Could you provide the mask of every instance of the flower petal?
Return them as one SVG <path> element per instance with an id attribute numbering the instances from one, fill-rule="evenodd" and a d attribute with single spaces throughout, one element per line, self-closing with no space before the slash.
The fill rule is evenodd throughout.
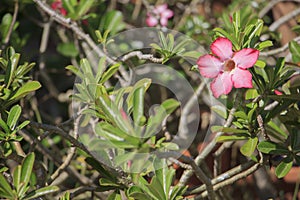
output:
<path id="1" fill-rule="evenodd" d="M 159 5 L 154 8 L 153 11 L 155 14 L 160 14 L 166 10 L 168 6 L 167 4 L 161 4 L 163 5 Z"/>
<path id="2" fill-rule="evenodd" d="M 168 22 L 168 18 L 162 18 L 160 19 L 160 23 L 163 27 L 167 26 Z"/>
<path id="3" fill-rule="evenodd" d="M 221 61 L 217 58 L 211 55 L 207 54 L 202 56 L 198 59 L 197 64 L 201 75 L 208 78 L 213 78 L 217 77 L 220 72 L 221 72 L 223 65 Z"/>
<path id="4" fill-rule="evenodd" d="M 233 73 L 232 77 L 232 81 L 235 88 L 252 88 L 252 74 L 247 70 L 236 67 L 231 73 Z"/>
<path id="5" fill-rule="evenodd" d="M 146 24 L 150 27 L 156 26 L 158 24 L 158 20 L 153 16 L 152 15 L 148 15 L 147 19 L 146 20 Z"/>
<path id="6" fill-rule="evenodd" d="M 168 9 L 166 10 L 165 11 L 161 13 L 161 18 L 167 18 L 167 19 L 172 17 L 174 14 L 172 10 Z"/>
<path id="7" fill-rule="evenodd" d="M 249 68 L 253 66 L 256 62 L 258 58 L 259 54 L 259 51 L 255 49 L 249 48 L 245 48 L 237 52 L 235 52 L 232 59 L 234 60 L 237 66 L 243 69 Z"/>
<path id="8" fill-rule="evenodd" d="M 231 58 L 233 53 L 232 48 L 232 44 L 230 40 L 226 38 L 219 37 L 212 43 L 210 47 L 213 54 L 214 54 L 219 57 L 222 61 L 224 61 Z"/>
<path id="9" fill-rule="evenodd" d="M 225 72 L 223 73 L 218 75 L 216 79 L 214 79 L 210 86 L 214 96 L 217 98 L 223 94 L 227 94 L 231 92 L 233 84 L 231 78 L 231 74 L 227 72 Z"/>

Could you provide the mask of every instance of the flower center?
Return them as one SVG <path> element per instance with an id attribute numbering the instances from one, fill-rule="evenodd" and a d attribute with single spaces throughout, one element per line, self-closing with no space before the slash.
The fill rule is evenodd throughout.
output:
<path id="1" fill-rule="evenodd" d="M 235 67 L 235 62 L 232 60 L 230 59 L 226 61 L 224 65 L 224 71 L 229 71 L 229 72 L 233 70 Z"/>

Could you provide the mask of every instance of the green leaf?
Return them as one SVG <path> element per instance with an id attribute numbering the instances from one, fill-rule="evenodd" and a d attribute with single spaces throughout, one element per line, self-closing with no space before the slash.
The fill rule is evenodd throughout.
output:
<path id="1" fill-rule="evenodd" d="M 20 116 L 21 112 L 21 107 L 18 105 L 14 105 L 16 106 L 13 106 L 10 110 L 7 121 L 7 124 L 11 130 L 15 130 L 14 129 Z"/>
<path id="2" fill-rule="evenodd" d="M 23 161 L 22 163 L 21 176 L 21 182 L 23 182 L 25 186 L 27 186 L 29 182 L 33 167 L 35 158 L 35 154 L 34 153 L 30 153 Z"/>
<path id="3" fill-rule="evenodd" d="M 188 51 L 181 54 L 182 57 L 188 57 L 192 58 L 197 59 L 202 55 L 202 53 L 198 51 Z"/>
<path id="4" fill-rule="evenodd" d="M 279 59 L 278 57 L 275 67 L 274 75 L 277 76 L 281 74 L 281 72 L 285 65 L 285 58 L 281 57 Z"/>
<path id="5" fill-rule="evenodd" d="M 96 83 L 100 83 L 100 81 L 104 71 L 105 71 L 106 67 L 106 57 L 101 57 L 99 61 L 98 66 L 96 77 Z"/>
<path id="6" fill-rule="evenodd" d="M 12 21 L 13 18 L 11 14 L 9 13 L 5 14 L 2 18 L 1 24 L 0 26 L 0 30 L 2 38 L 2 42 L 4 43 L 10 28 Z"/>
<path id="7" fill-rule="evenodd" d="M 268 47 L 269 47 L 273 46 L 273 42 L 269 40 L 265 40 L 267 41 L 264 41 L 260 43 L 259 44 L 257 48 L 259 51 L 260 51 Z"/>
<path id="8" fill-rule="evenodd" d="M 52 193 L 56 192 L 60 189 L 59 188 L 58 186 L 48 186 L 32 191 L 26 195 L 23 199 L 24 200 L 29 200 L 34 199 L 38 197 L 39 197 Z"/>
<path id="9" fill-rule="evenodd" d="M 6 134 L 10 134 L 11 132 L 11 131 L 8 126 L 6 122 L 4 122 L 0 117 L 0 127 L 4 130 Z"/>
<path id="10" fill-rule="evenodd" d="M 167 114 L 171 114 L 173 111 L 177 109 L 177 108 L 180 104 L 177 100 L 173 99 L 168 99 L 164 101 L 161 105 L 165 110 L 165 111 Z"/>
<path id="11" fill-rule="evenodd" d="M 233 141 L 245 140 L 249 138 L 249 135 L 244 133 L 235 133 L 237 134 L 229 135 L 222 135 L 218 137 L 217 137 L 216 141 L 218 142 L 222 142 Z"/>
<path id="12" fill-rule="evenodd" d="M 120 31 L 124 28 L 125 28 L 125 25 L 123 21 L 123 16 L 122 12 L 114 10 L 107 12 L 101 19 L 100 26 L 99 24 L 99 28 L 103 33 L 105 30 L 109 30 L 111 34 L 111 35 L 115 35 L 116 33 Z"/>
<path id="13" fill-rule="evenodd" d="M 228 118 L 227 117 L 227 112 L 225 107 L 224 106 L 216 105 L 214 106 L 212 106 L 211 109 L 212 110 L 216 113 L 221 117 L 224 119 Z"/>
<path id="14" fill-rule="evenodd" d="M 0 177 L 0 190 L 1 196 L 5 197 L 9 199 L 15 199 L 16 197 L 16 196 L 13 190 L 10 186 L 10 185 L 2 174 L 1 172 Z"/>
<path id="15" fill-rule="evenodd" d="M 91 7 L 95 1 L 93 0 L 90 0 L 86 1 L 80 1 L 78 6 L 76 10 L 76 13 L 79 18 L 88 12 Z"/>
<path id="16" fill-rule="evenodd" d="M 75 75 L 82 79 L 84 78 L 84 76 L 78 68 L 72 65 L 69 65 L 66 67 L 65 68 L 70 71 Z"/>
<path id="17" fill-rule="evenodd" d="M 141 124 L 141 120 L 144 116 L 144 92 L 145 92 L 143 87 L 142 87 L 135 89 L 133 96 L 133 118 L 135 123 L 139 125 L 142 125 L 144 124 Z"/>
<path id="18" fill-rule="evenodd" d="M 18 67 L 16 73 L 16 77 L 21 77 L 28 73 L 35 65 L 35 63 L 29 63 L 31 64 L 26 63 Z"/>
<path id="19" fill-rule="evenodd" d="M 229 127 L 217 126 L 212 126 L 211 128 L 212 132 L 216 132 L 231 133 L 248 133 L 248 130 L 238 129 Z"/>
<path id="20" fill-rule="evenodd" d="M 240 150 L 242 154 L 248 157 L 250 157 L 252 155 L 256 148 L 258 142 L 258 138 L 256 137 L 252 138 L 248 138 L 250 139 L 242 146 Z"/>
<path id="21" fill-rule="evenodd" d="M 245 112 L 241 111 L 238 111 L 234 113 L 234 116 L 238 118 L 240 118 L 244 120 L 247 120 L 248 118 L 247 114 Z"/>
<path id="22" fill-rule="evenodd" d="M 288 149 L 285 147 L 277 143 L 276 143 L 269 141 L 263 141 L 259 143 L 257 147 L 259 151 L 263 152 L 261 153 L 272 154 L 278 154 L 276 155 L 288 154 L 290 153 Z"/>
<path id="23" fill-rule="evenodd" d="M 113 186 L 119 188 L 117 187 L 121 187 L 120 186 L 118 183 L 114 182 L 110 179 L 102 178 L 100 178 L 99 183 L 101 186 Z"/>
<path id="24" fill-rule="evenodd" d="M 130 187 L 126 192 L 127 196 L 135 199 L 151 200 L 154 200 L 148 196 L 146 192 L 141 189 L 140 187 L 134 185 Z"/>
<path id="25" fill-rule="evenodd" d="M 63 9 L 64 7 L 68 12 L 68 14 L 72 14 L 75 13 L 74 6 L 72 3 L 72 1 L 68 0 L 62 0 L 63 5 Z"/>
<path id="26" fill-rule="evenodd" d="M 291 41 L 289 44 L 289 49 L 292 55 L 292 58 L 293 62 L 297 63 L 300 62 L 300 45 L 295 41 Z"/>
<path id="27" fill-rule="evenodd" d="M 259 95 L 256 89 L 249 89 L 246 91 L 245 98 L 247 100 L 254 99 L 259 96 Z"/>
<path id="28" fill-rule="evenodd" d="M 288 136 L 288 134 L 280 128 L 277 124 L 272 121 L 269 121 L 267 124 L 268 128 L 269 127 L 277 133 L 278 133 L 286 139 Z"/>
<path id="29" fill-rule="evenodd" d="M 19 193 L 20 186 L 21 180 L 21 170 L 22 166 L 20 165 L 19 165 L 14 169 L 13 176 L 13 184 L 16 189 L 17 193 Z"/>
<path id="30" fill-rule="evenodd" d="M 120 66 L 120 64 L 116 64 L 112 66 L 104 73 L 103 73 L 102 77 L 100 81 L 100 83 L 104 83 L 115 74 L 118 70 Z"/>
<path id="31" fill-rule="evenodd" d="M 255 64 L 255 66 L 256 66 L 260 68 L 265 68 L 266 64 L 265 62 L 261 60 L 257 60 Z"/>
<path id="32" fill-rule="evenodd" d="M 108 199 L 106 200 L 122 200 L 122 199 L 121 195 L 115 192 L 114 192 L 106 198 Z"/>
<path id="33" fill-rule="evenodd" d="M 291 169 L 293 164 L 293 160 L 292 156 L 287 156 L 289 157 L 284 158 L 276 168 L 275 170 L 275 174 L 278 178 L 282 178 L 286 175 L 288 174 L 288 173 Z"/>
<path id="34" fill-rule="evenodd" d="M 20 56 L 20 54 L 16 54 L 18 53 L 14 54 L 9 60 L 8 65 L 6 71 L 4 83 L 5 83 L 7 89 L 10 86 L 13 81 L 15 77 L 15 72 L 17 68 L 19 62 Z"/>
<path id="35" fill-rule="evenodd" d="M 25 96 L 29 93 L 38 89 L 42 86 L 41 85 L 38 81 L 29 81 L 31 82 L 26 82 L 22 87 L 18 89 L 16 93 L 10 98 L 13 100 L 17 100 Z"/>
<path id="36" fill-rule="evenodd" d="M 74 43 L 72 42 L 68 43 L 59 43 L 57 47 L 57 51 L 64 56 L 69 57 L 76 57 L 79 53 L 79 52 L 76 47 Z"/>

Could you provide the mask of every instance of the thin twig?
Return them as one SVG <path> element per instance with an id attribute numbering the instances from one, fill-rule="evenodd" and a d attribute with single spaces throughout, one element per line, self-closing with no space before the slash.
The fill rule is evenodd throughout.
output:
<path id="1" fill-rule="evenodd" d="M 72 190 L 70 193 L 70 199 L 72 199 L 81 194 L 89 191 L 92 192 L 102 191 L 101 190 L 101 188 L 99 187 L 87 186 L 83 186 L 81 187 L 75 188 L 77 189 L 73 192 Z"/>
<path id="2" fill-rule="evenodd" d="M 141 60 L 149 60 L 155 63 L 161 63 L 163 62 L 163 58 L 157 58 L 153 56 L 155 55 L 149 54 L 144 54 L 140 51 L 133 51 L 125 55 L 120 58 L 120 61 L 124 62 L 129 59 L 133 57 L 137 57 Z"/>
<path id="3" fill-rule="evenodd" d="M 194 93 L 190 98 L 183 108 L 180 117 L 180 119 L 178 127 L 178 139 L 187 139 L 189 134 L 189 130 L 187 127 L 188 120 L 187 119 L 190 114 L 191 114 L 190 110 L 191 110 L 194 104 L 194 102 L 198 102 L 197 100 L 198 98 L 201 94 L 203 90 L 206 85 L 206 83 L 204 80 L 198 87 Z"/>
<path id="4" fill-rule="evenodd" d="M 190 4 L 184 9 L 184 12 L 180 19 L 180 20 L 177 24 L 176 22 L 176 27 L 175 25 L 174 30 L 178 30 L 186 21 L 187 17 L 191 15 L 193 10 L 196 8 L 197 4 L 204 2 L 205 1 L 201 0 L 199 3 L 199 0 L 192 0 Z"/>
<path id="5" fill-rule="evenodd" d="M 220 189 L 225 187 L 226 186 L 230 185 L 235 182 L 243 178 L 245 178 L 249 175 L 255 172 L 261 165 L 260 161 L 259 163 L 255 163 L 253 166 L 246 170 L 226 180 L 215 185 L 214 184 L 213 190 L 216 191 Z M 208 192 L 206 191 L 202 192 L 204 193 L 199 194 L 201 195 L 195 197 L 195 200 L 202 199 L 207 196 L 208 196 Z"/>
<path id="6" fill-rule="evenodd" d="M 49 149 L 45 147 L 39 142 L 40 143 L 37 143 L 36 149 L 39 151 L 45 156 L 52 161 L 53 161 L 56 166 L 60 166 L 62 163 L 61 159 L 60 161 L 60 156 L 53 154 Z M 89 185 L 93 184 L 91 180 L 83 175 L 82 175 L 75 169 L 71 166 L 67 166 L 66 171 L 70 176 L 75 178 L 80 183 L 84 185 Z M 20 134 L 24 139 L 25 140 L 30 143 L 34 140 L 33 136 L 25 131 L 22 130 L 18 132 L 20 133 Z"/>
<path id="7" fill-rule="evenodd" d="M 283 46 L 279 48 L 268 51 L 262 52 L 260 52 L 260 56 L 269 56 L 278 54 L 283 52 L 288 49 L 289 45 L 288 43 Z M 300 42 L 300 36 L 295 38 L 294 37 L 293 41 Z"/>
<path id="8" fill-rule="evenodd" d="M 224 181 L 226 181 L 231 178 L 232 178 L 238 174 L 239 174 L 243 172 L 256 165 L 257 163 L 253 161 L 249 161 L 249 162 L 244 163 L 237 166 L 219 175 L 213 179 L 212 180 L 211 182 L 214 186 Z M 204 184 L 186 193 L 186 195 L 188 195 L 197 194 L 205 191 L 206 186 Z"/>
<path id="9" fill-rule="evenodd" d="M 213 139 L 203 150 L 195 159 L 196 164 L 199 166 L 203 161 L 211 152 L 215 147 L 215 146 L 217 143 L 216 138 L 223 134 L 223 132 L 218 132 Z M 234 118 L 233 114 L 234 114 L 239 103 L 239 99 L 237 99 L 232 109 L 230 110 L 229 115 L 224 125 L 224 127 L 229 127 L 231 124 Z M 182 185 L 186 185 L 187 181 L 188 181 L 192 174 L 192 172 L 188 170 L 186 170 L 181 177 L 179 181 L 179 184 Z"/>
<path id="10" fill-rule="evenodd" d="M 265 140 L 270 140 L 269 136 L 268 136 L 264 127 L 264 122 L 262 116 L 259 114 L 257 117 L 257 121 L 261 132 Z"/>
<path id="11" fill-rule="evenodd" d="M 174 151 L 170 151 L 172 152 L 161 152 L 156 155 L 162 158 L 167 158 L 171 157 L 176 158 L 180 158 L 184 162 L 188 164 L 192 167 L 192 172 L 194 172 L 196 176 L 199 180 L 205 184 L 208 194 L 209 199 L 215 199 L 215 193 L 212 187 L 212 184 L 210 179 L 203 171 L 195 162 L 193 159 L 187 156 L 183 155 L 178 152 Z"/>
<path id="12" fill-rule="evenodd" d="M 106 59 L 110 64 L 114 64 L 117 62 L 111 58 L 102 51 L 92 39 L 91 37 L 80 29 L 76 22 L 71 20 L 70 18 L 66 18 L 53 10 L 47 4 L 40 0 L 33 0 L 41 9 L 51 17 L 53 18 L 53 20 L 62 25 L 70 29 L 80 38 L 87 42 L 88 45 L 95 51 L 98 56 L 102 57 L 106 57 Z M 126 80 L 130 79 L 129 78 L 128 74 L 126 72 L 123 67 L 120 67 L 119 70 L 121 74 L 124 78 Z"/>
<path id="13" fill-rule="evenodd" d="M 282 2 L 286 2 L 290 1 L 292 2 L 296 2 L 300 3 L 300 0 L 273 0 L 271 1 L 260 11 L 258 15 L 260 19 L 261 18 L 264 17 L 276 4 Z"/>
<path id="14" fill-rule="evenodd" d="M 285 15 L 277 20 L 269 26 L 269 30 L 272 32 L 276 30 L 278 28 L 283 24 L 288 21 L 292 18 L 295 17 L 300 14 L 300 8 L 294 10 L 293 11 L 286 15 Z"/>
<path id="15" fill-rule="evenodd" d="M 76 147 L 74 146 L 72 147 L 70 147 L 70 149 L 65 160 L 54 173 L 53 173 L 48 181 L 49 186 L 61 173 L 61 172 L 65 170 L 65 169 L 70 163 L 75 154 L 76 150 Z M 74 125 L 74 136 L 72 136 L 76 139 L 78 139 L 78 137 L 79 121 L 81 117 L 80 116 L 76 118 Z"/>
<path id="16" fill-rule="evenodd" d="M 169 161 L 179 166 L 184 169 L 190 169 L 191 171 L 192 167 L 191 166 L 180 161 L 172 157 L 171 157 L 167 159 L 169 160 Z"/>

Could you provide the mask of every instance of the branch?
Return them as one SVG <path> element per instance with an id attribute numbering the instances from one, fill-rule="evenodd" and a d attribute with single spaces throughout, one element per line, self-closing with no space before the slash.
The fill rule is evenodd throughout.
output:
<path id="1" fill-rule="evenodd" d="M 202 92 L 206 84 L 203 80 L 196 90 L 193 95 L 188 101 L 185 105 L 182 110 L 178 127 L 178 136 L 180 140 L 183 139 L 187 139 L 189 134 L 189 129 L 187 128 L 188 118 L 189 114 L 191 114 L 190 110 L 191 110 L 193 106 L 195 101 L 198 102 L 197 100 L 200 95 Z"/>
<path id="2" fill-rule="evenodd" d="M 288 49 L 289 45 L 288 43 L 283 46 L 279 48 L 268 51 L 262 52 L 261 51 L 260 56 L 269 56 L 278 54 L 283 52 Z M 295 38 L 294 37 L 293 41 L 300 42 L 300 36 Z"/>
<path id="3" fill-rule="evenodd" d="M 226 186 L 230 185 L 243 178 L 245 178 L 249 175 L 255 172 L 261 165 L 261 163 L 256 163 L 248 169 L 244 171 L 243 171 L 236 175 L 217 184 L 213 186 L 213 190 L 216 191 L 220 189 L 225 187 Z M 202 199 L 207 196 L 208 196 L 208 192 L 206 191 L 205 191 L 199 195 L 195 199 L 195 200 Z"/>
<path id="4" fill-rule="evenodd" d="M 184 162 L 188 164 L 192 167 L 192 169 L 191 171 L 195 173 L 196 177 L 202 182 L 205 184 L 205 188 L 207 189 L 208 195 L 210 199 L 215 199 L 215 194 L 212 186 L 212 182 L 211 181 L 203 171 L 195 162 L 193 159 L 187 156 L 180 154 L 179 152 L 171 151 L 172 152 L 167 152 L 159 153 L 156 155 L 162 158 L 167 158 L 171 157 L 176 158 L 180 158 Z"/>
<path id="5" fill-rule="evenodd" d="M 39 151 L 46 157 L 52 161 L 53 161 L 56 166 L 60 166 L 62 163 L 61 159 L 60 161 L 60 156 L 53 154 L 49 149 L 45 147 L 39 142 L 36 147 L 37 147 L 38 152 Z M 68 174 L 73 177 L 80 183 L 84 185 L 89 185 L 93 184 L 91 180 L 83 175 L 82 175 L 75 169 L 71 166 L 67 166 L 67 168 L 65 169 Z M 34 140 L 33 136 L 29 133 L 28 133 L 23 130 L 19 131 L 20 134 L 26 141 L 30 143 Z"/>
<path id="6" fill-rule="evenodd" d="M 72 146 L 69 151 L 65 160 L 54 173 L 53 173 L 48 181 L 49 186 L 59 175 L 60 175 L 62 171 L 64 171 L 66 167 L 70 164 L 72 159 L 75 154 L 76 150 L 76 147 L 74 146 Z M 75 119 L 74 132 L 74 138 L 77 139 L 78 139 L 78 135 L 79 121 L 81 117 L 77 117 L 76 121 Z"/>
<path id="7" fill-rule="evenodd" d="M 219 184 L 223 182 L 225 182 L 231 179 L 232 179 L 238 175 L 247 171 L 252 168 L 258 164 L 262 164 L 261 163 L 257 163 L 253 161 L 249 161 L 249 162 L 244 163 L 237 166 L 223 173 L 211 180 L 211 184 L 212 183 L 214 187 Z M 201 185 L 201 186 L 194 189 L 186 193 L 186 195 L 190 195 L 199 193 L 205 191 L 205 185 Z"/>
<path id="8" fill-rule="evenodd" d="M 296 2 L 300 3 L 300 0 L 274 0 L 272 1 L 271 1 L 260 11 L 258 15 L 260 19 L 261 18 L 264 17 L 276 4 L 282 2 L 286 2 L 290 1 L 292 2 Z"/>
<path id="9" fill-rule="evenodd" d="M 218 132 L 213 139 L 203 150 L 195 159 L 195 163 L 199 166 L 203 161 L 211 152 L 215 147 L 216 143 L 217 143 L 216 138 L 223 134 L 223 132 Z M 232 109 L 231 109 L 228 117 L 225 124 L 224 123 L 224 127 L 229 127 L 231 124 L 234 118 L 233 114 L 235 113 L 239 100 L 237 101 L 235 101 L 235 103 Z M 193 173 L 189 170 L 186 170 L 181 177 L 179 181 L 179 184 L 182 185 L 186 185 L 187 181 L 188 181 L 192 174 Z"/>
<path id="10" fill-rule="evenodd" d="M 110 64 L 114 64 L 117 62 L 111 58 L 102 51 L 92 39 L 91 37 L 80 29 L 76 22 L 71 20 L 70 18 L 66 18 L 59 14 L 48 6 L 47 4 L 40 0 L 33 0 L 41 9 L 51 17 L 58 23 L 70 29 L 80 38 L 87 42 L 88 45 L 101 57 L 106 57 L 106 59 Z M 119 70 L 123 77 L 127 80 L 129 78 L 127 74 L 123 68 L 119 68 Z"/>
<path id="11" fill-rule="evenodd" d="M 280 26 L 291 19 L 291 18 L 295 17 L 300 14 L 300 8 L 294 10 L 293 11 L 286 15 L 280 18 L 273 23 L 269 26 L 269 30 L 272 32 L 274 31 Z"/>
<path id="12" fill-rule="evenodd" d="M 120 60 L 121 61 L 123 62 L 131 58 L 136 56 L 137 57 L 141 60 L 149 60 L 155 63 L 161 63 L 163 62 L 163 58 L 157 58 L 155 57 L 151 54 L 144 54 L 140 51 L 133 51 L 121 57 Z"/>

